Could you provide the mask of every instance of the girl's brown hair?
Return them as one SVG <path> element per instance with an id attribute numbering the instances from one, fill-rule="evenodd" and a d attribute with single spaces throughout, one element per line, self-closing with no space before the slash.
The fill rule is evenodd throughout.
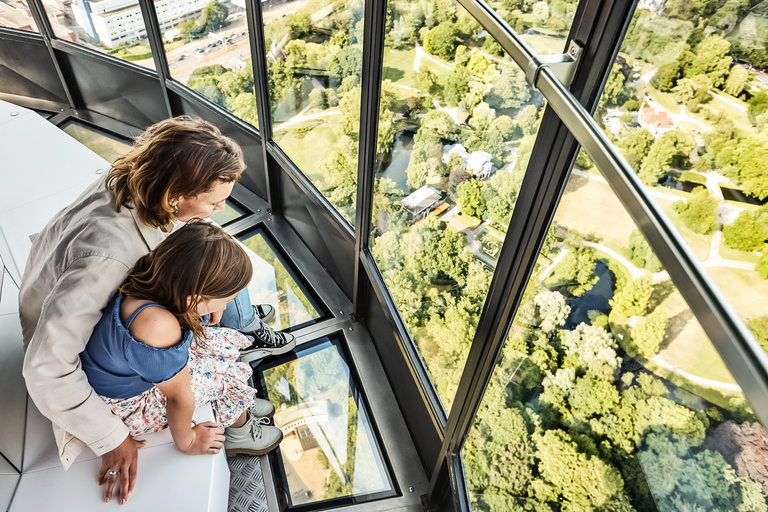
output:
<path id="1" fill-rule="evenodd" d="M 197 311 L 198 304 L 204 301 L 229 297 L 243 289 L 251 280 L 253 270 L 248 256 L 241 246 L 220 228 L 206 221 L 195 219 L 173 232 L 151 252 L 139 259 L 119 291 L 131 297 L 155 302 L 163 306 L 179 320 L 180 324 L 188 326 L 198 340 L 204 339 L 204 329 L 201 325 L 202 318 Z M 193 297 L 189 304 L 188 297 Z"/>
<path id="2" fill-rule="evenodd" d="M 170 224 L 174 219 L 174 209 L 169 202 L 178 197 L 194 197 L 210 190 L 219 182 L 228 183 L 239 180 L 245 166 L 242 150 L 236 142 L 225 136 L 213 124 L 198 118 L 181 116 L 164 120 L 153 125 L 136 138 L 133 148 L 115 161 L 106 179 L 106 187 L 114 192 L 117 211 L 122 207 L 135 208 L 141 221 L 155 228 Z"/>

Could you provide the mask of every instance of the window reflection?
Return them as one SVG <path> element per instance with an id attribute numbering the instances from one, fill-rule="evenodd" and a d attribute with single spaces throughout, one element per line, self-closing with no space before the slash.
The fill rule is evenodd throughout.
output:
<path id="1" fill-rule="evenodd" d="M 433 4 L 418 2 L 396 2 L 389 7 L 381 96 L 382 111 L 377 146 L 379 152 L 374 193 L 372 237 L 372 251 L 446 409 L 450 409 L 524 175 L 544 104 L 540 95 L 529 88 L 520 69 L 504 54 L 489 54 L 486 47 L 489 36 L 481 36 L 481 27 L 458 3 L 443 1 Z"/>
<path id="2" fill-rule="evenodd" d="M 394 490 L 364 403 L 357 384 L 338 340 L 323 338 L 297 349 L 295 354 L 256 367 L 267 397 L 276 406 L 275 425 L 283 430 L 284 438 L 278 451 L 278 483 L 289 508 L 336 499 L 339 503 L 364 501 L 394 495 Z"/>
<path id="3" fill-rule="evenodd" d="M 131 147 L 131 142 L 93 127 L 75 120 L 70 120 L 60 126 L 63 131 L 74 138 L 110 163 L 112 163 L 120 156 L 128 151 Z"/>
<path id="4" fill-rule="evenodd" d="M 2 0 L 0 3 L 0 27 L 5 27 L 29 31 L 38 32 L 38 29 L 33 19 L 31 11 L 26 0 Z"/>
<path id="5" fill-rule="evenodd" d="M 360 79 L 362 71 L 363 2 L 359 0 L 336 2 L 329 0 L 314 0 L 308 3 L 298 2 L 279 4 L 264 10 L 264 27 L 266 42 L 270 92 L 270 103 L 275 140 L 296 165 L 308 176 L 347 220 L 354 225 L 357 175 L 357 158 L 360 112 Z"/>
<path id="6" fill-rule="evenodd" d="M 314 323 L 324 315 L 322 307 L 285 263 L 266 234 L 259 229 L 238 236 L 251 260 L 254 275 L 248 289 L 253 304 L 269 304 L 275 308 L 276 314 L 271 327 L 276 330 L 292 330 Z"/>
<path id="7" fill-rule="evenodd" d="M 557 211 L 534 272 L 462 453 L 474 510 L 549 509 L 555 506 L 575 510 L 767 510 L 768 478 L 747 460 L 768 452 L 764 430 L 725 365 L 646 241 L 600 174 L 583 158 L 589 173 L 572 175 Z"/>

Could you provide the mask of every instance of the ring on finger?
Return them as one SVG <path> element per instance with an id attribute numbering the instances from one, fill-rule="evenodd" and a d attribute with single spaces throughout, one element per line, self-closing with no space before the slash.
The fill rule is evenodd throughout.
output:
<path id="1" fill-rule="evenodd" d="M 112 470 L 108 471 L 108 474 L 111 476 L 115 476 L 117 475 L 117 471 L 110 471 Z"/>

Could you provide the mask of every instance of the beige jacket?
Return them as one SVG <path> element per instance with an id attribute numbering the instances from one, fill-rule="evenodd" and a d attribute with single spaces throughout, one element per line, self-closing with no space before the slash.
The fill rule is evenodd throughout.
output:
<path id="1" fill-rule="evenodd" d="M 78 199 L 55 216 L 34 241 L 20 287 L 19 306 L 25 352 L 23 373 L 30 396 L 40 411 L 52 422 L 62 464 L 66 470 L 87 445 L 99 456 L 117 447 L 128 436 L 128 430 L 90 386 L 82 369 L 79 358 L 104 308 L 137 260 L 158 245 L 164 238 L 163 232 L 140 221 L 132 209 L 122 208 L 119 213 L 115 211 L 113 193 L 106 189 L 102 178 L 88 187 Z"/>

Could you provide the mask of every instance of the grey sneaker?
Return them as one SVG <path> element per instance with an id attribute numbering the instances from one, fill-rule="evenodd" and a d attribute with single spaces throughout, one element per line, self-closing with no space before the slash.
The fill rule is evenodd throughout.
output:
<path id="1" fill-rule="evenodd" d="M 256 418 L 253 414 L 243 426 L 236 428 L 230 427 L 225 430 L 225 439 L 224 446 L 227 458 L 240 454 L 257 455 L 263 455 L 269 452 L 278 446 L 283 437 L 283 433 L 279 428 L 268 425 L 269 421 L 267 418 Z"/>
<path id="2" fill-rule="evenodd" d="M 268 357 L 286 353 L 294 349 L 296 345 L 295 336 L 289 333 L 275 331 L 263 324 L 261 328 L 255 331 L 241 331 L 251 342 L 250 346 L 240 351 L 241 360 L 247 363 Z"/>
<path id="3" fill-rule="evenodd" d="M 275 316 L 275 308 L 268 304 L 262 304 L 258 305 L 253 305 L 254 310 L 255 314 L 262 322 L 267 323 L 271 321 Z"/>
<path id="4" fill-rule="evenodd" d="M 252 417 L 262 418 L 263 417 L 270 418 L 274 415 L 275 411 L 275 407 L 267 400 L 256 398 L 254 398 L 254 403 L 250 406 L 249 411 Z"/>

